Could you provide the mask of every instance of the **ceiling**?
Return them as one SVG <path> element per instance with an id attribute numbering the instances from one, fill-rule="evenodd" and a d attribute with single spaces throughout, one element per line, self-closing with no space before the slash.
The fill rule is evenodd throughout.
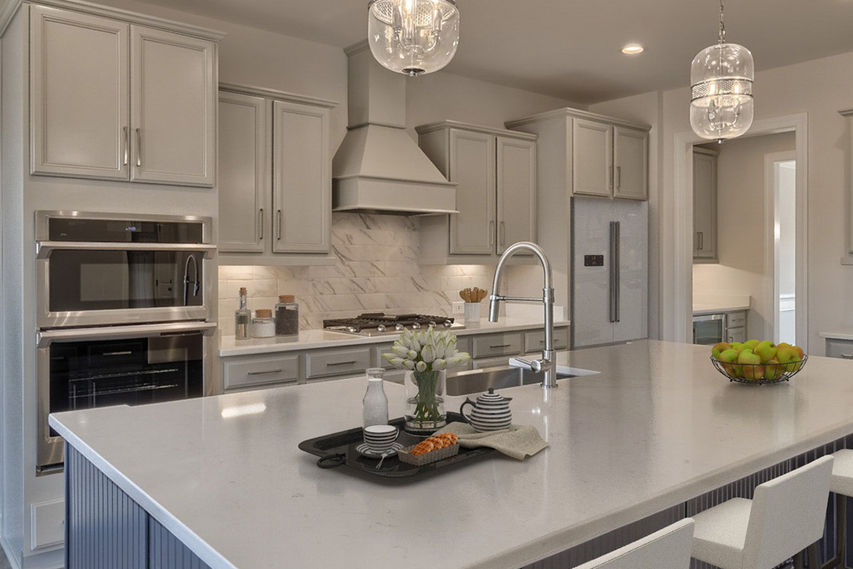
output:
<path id="1" fill-rule="evenodd" d="M 695 53 L 716 41 L 719 4 L 714 0 L 472 0 L 456 0 L 461 14 L 461 38 L 458 53 L 446 70 L 450 72 L 542 93 L 584 104 L 689 84 L 689 65 Z M 726 25 L 729 41 L 747 46 L 754 55 L 757 71 L 853 50 L 853 0 L 729 0 L 726 4 Z M 139 0 L 150 3 L 342 47 L 347 46 L 366 38 L 366 0 Z M 619 48 L 631 41 L 641 42 L 647 49 L 639 56 L 622 56 Z"/>

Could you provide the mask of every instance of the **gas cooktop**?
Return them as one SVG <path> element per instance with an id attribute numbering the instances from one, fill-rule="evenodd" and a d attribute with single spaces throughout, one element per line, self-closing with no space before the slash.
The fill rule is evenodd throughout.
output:
<path id="1" fill-rule="evenodd" d="M 353 318 L 323 320 L 324 329 L 339 332 L 368 337 L 384 335 L 398 334 L 405 329 L 416 329 L 427 328 L 432 325 L 436 328 L 465 328 L 459 324 L 454 324 L 454 319 L 451 317 L 415 314 L 408 314 L 390 315 L 382 313 L 365 313 Z"/>

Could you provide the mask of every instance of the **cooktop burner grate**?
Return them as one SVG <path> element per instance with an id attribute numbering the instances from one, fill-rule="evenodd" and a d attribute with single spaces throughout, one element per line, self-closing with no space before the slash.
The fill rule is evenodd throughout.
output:
<path id="1" fill-rule="evenodd" d="M 383 313 L 364 313 L 354 318 L 328 319 L 323 321 L 324 329 L 368 336 L 384 334 L 394 334 L 406 329 L 413 329 L 426 328 L 431 325 L 437 328 L 459 327 L 459 325 L 454 326 L 454 319 L 450 317 L 432 315 L 412 314 L 405 314 L 391 315 Z"/>

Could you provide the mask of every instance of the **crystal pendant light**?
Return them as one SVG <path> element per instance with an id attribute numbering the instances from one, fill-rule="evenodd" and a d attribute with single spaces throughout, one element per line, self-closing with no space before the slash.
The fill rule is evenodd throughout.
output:
<path id="1" fill-rule="evenodd" d="M 715 139 L 719 142 L 740 136 L 748 130 L 753 121 L 753 92 L 754 64 L 752 55 L 748 49 L 738 44 L 725 43 L 724 9 L 722 0 L 720 0 L 720 11 L 719 39 L 717 44 L 707 47 L 696 55 L 691 64 L 691 90 L 690 123 L 695 133 L 704 139 Z"/>
<path id="2" fill-rule="evenodd" d="M 412 76 L 433 72 L 445 67 L 452 59 L 458 47 L 460 15 L 454 0 L 370 0 L 368 7 L 368 40 L 372 54 L 379 63 L 390 70 Z"/>

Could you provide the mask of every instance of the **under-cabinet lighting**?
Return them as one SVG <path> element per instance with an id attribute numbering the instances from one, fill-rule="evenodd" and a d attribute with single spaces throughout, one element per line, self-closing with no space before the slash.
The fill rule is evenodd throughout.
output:
<path id="1" fill-rule="evenodd" d="M 621 52 L 627 55 L 637 55 L 643 52 L 645 48 L 641 44 L 637 43 L 629 43 L 622 47 Z"/>

